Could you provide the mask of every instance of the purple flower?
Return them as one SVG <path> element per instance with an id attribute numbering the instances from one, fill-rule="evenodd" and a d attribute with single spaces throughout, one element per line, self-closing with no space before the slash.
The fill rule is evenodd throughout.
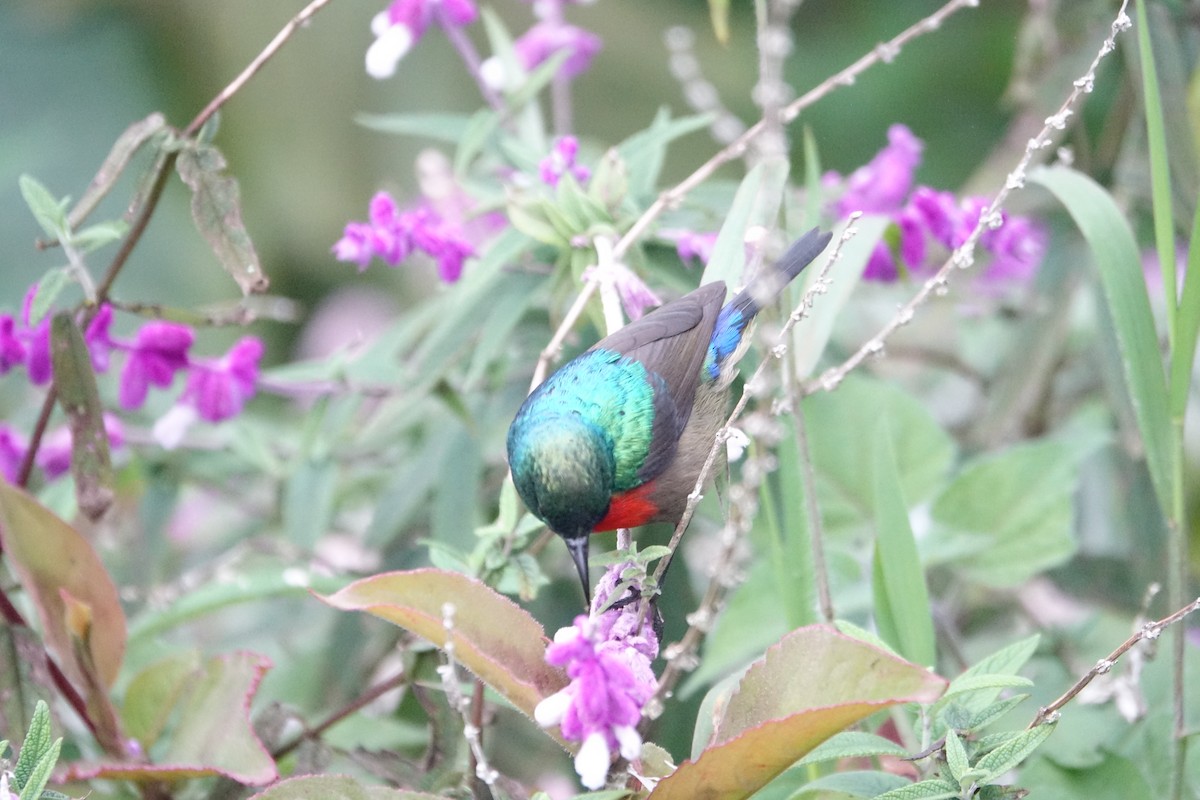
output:
<path id="1" fill-rule="evenodd" d="M 24 363 L 26 355 L 26 347 L 16 335 L 15 330 L 16 321 L 9 315 L 0 315 L 0 374 L 6 373 L 15 365 Z"/>
<path id="2" fill-rule="evenodd" d="M 993 254 L 993 259 L 981 276 L 981 283 L 985 288 L 994 287 L 1000 284 L 1024 284 L 1029 282 L 1044 258 L 1047 246 L 1048 235 L 1044 227 L 1027 216 L 1006 217 L 1000 228 L 986 232 L 981 238 L 981 243 L 985 249 Z"/>
<path id="3" fill-rule="evenodd" d="M 622 305 L 628 318 L 632 321 L 641 318 L 648 309 L 662 305 L 662 301 L 637 274 L 623 264 L 617 263 L 610 266 L 606 275 L 600 275 L 600 280 L 609 279 L 617 290 Z M 587 279 L 596 274 L 597 266 L 585 270 L 583 278 Z"/>
<path id="4" fill-rule="evenodd" d="M 188 365 L 187 352 L 194 340 L 194 333 L 189 327 L 176 323 L 158 321 L 148 323 L 139 330 L 133 343 L 128 346 L 128 356 L 120 380 L 119 400 L 122 407 L 130 410 L 138 408 L 145 402 L 149 385 L 165 388 L 170 386 L 177 371 L 185 369 Z"/>
<path id="5" fill-rule="evenodd" d="M 602 47 L 602 40 L 594 34 L 575 26 L 560 22 L 542 21 L 535 24 L 514 42 L 514 52 L 526 71 L 531 71 L 559 52 L 565 50 L 568 54 L 560 69 L 563 77 L 572 78 L 586 71 L 592 60 Z"/>
<path id="6" fill-rule="evenodd" d="M 84 334 L 84 341 L 88 348 L 93 366 L 97 373 L 107 371 L 110 361 L 110 352 L 116 345 L 109 334 L 113 317 L 112 307 L 108 304 L 102 304 L 93 318 Z"/>
<path id="7" fill-rule="evenodd" d="M 388 78 L 394 74 L 399 61 L 424 34 L 430 25 L 435 22 L 446 28 L 465 26 L 474 22 L 479 14 L 472 0 L 393 0 L 386 9 L 375 16 L 371 24 L 372 33 L 377 37 L 367 51 L 365 59 L 368 74 L 378 79 Z"/>
<path id="8" fill-rule="evenodd" d="M 385 192 L 378 192 L 370 203 L 369 223 L 353 222 L 347 224 L 342 238 L 333 247 L 334 254 L 339 260 L 357 263 L 362 271 L 374 256 L 395 267 L 416 249 L 436 260 L 440 277 L 446 282 L 455 282 L 460 278 L 465 260 L 475 255 L 475 249 L 460 226 L 443 217 L 429 206 L 423 206 L 407 211 L 399 211 L 393 198 Z"/>
<path id="9" fill-rule="evenodd" d="M 236 343 L 224 357 L 216 360 L 197 360 L 192 363 L 187 384 L 182 399 L 194 406 L 200 417 L 205 420 L 214 423 L 228 419 L 240 413 L 246 401 L 253 397 L 256 391 L 259 371 L 258 366 L 264 349 L 261 341 L 254 337 L 244 337 Z"/>
<path id="10" fill-rule="evenodd" d="M 905 125 L 895 124 L 888 129 L 889 144 L 878 152 L 872 160 L 852 173 L 847 179 L 844 193 L 835 206 L 839 216 L 843 217 L 855 211 L 871 213 L 888 213 L 899 210 L 911 189 L 914 171 L 920 163 L 923 145 Z"/>
<path id="11" fill-rule="evenodd" d="M 599 789 L 604 783 L 614 750 L 627 759 L 637 758 L 642 742 L 636 729 L 642 707 L 655 691 L 656 683 L 650 664 L 658 650 L 658 641 L 649 621 L 637 627 L 638 603 L 631 603 L 620 609 L 597 613 L 607 602 L 627 564 L 611 567 L 597 587 L 592 617 L 579 616 L 572 627 L 560 629 L 546 652 L 547 663 L 565 667 L 571 681 L 563 690 L 542 700 L 535 709 L 535 718 L 544 728 L 558 725 L 565 740 L 582 742 L 574 762 L 576 770 L 587 789 Z"/>
<path id="12" fill-rule="evenodd" d="M 701 266 L 706 265 L 710 259 L 718 236 L 718 232 L 709 232 L 703 233 L 684 230 L 676 231 L 662 231 L 663 235 L 675 241 L 677 254 L 681 261 L 689 265 L 693 260 L 698 261 Z"/>
<path id="13" fill-rule="evenodd" d="M 577 164 L 578 142 L 574 136 L 563 136 L 556 141 L 549 155 L 542 160 L 539 165 L 539 171 L 541 179 L 544 183 L 552 187 L 556 186 L 563 175 L 569 172 L 580 185 L 586 184 L 591 175 L 590 170 L 585 166 Z"/>
<path id="14" fill-rule="evenodd" d="M 0 474 L 10 483 L 15 483 L 27 449 L 24 441 L 17 432 L 4 425 L 0 425 Z"/>

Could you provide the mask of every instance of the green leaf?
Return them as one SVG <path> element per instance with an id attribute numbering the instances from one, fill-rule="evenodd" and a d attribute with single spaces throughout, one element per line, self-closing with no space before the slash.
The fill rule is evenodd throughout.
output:
<path id="1" fill-rule="evenodd" d="M 289 541 L 303 548 L 310 549 L 315 546 L 319 539 L 330 532 L 335 508 L 335 494 L 337 486 L 338 466 L 331 458 L 322 457 L 307 459 L 298 465 L 284 484 L 282 510 L 283 527 Z"/>
<path id="2" fill-rule="evenodd" d="M 71 469 L 78 508 L 91 520 L 98 520 L 110 507 L 114 499 L 113 474 L 110 458 L 108 436 L 90 353 L 71 312 L 63 311 L 54 316 L 51 326 L 51 354 L 58 401 L 67 417 L 72 439 Z"/>
<path id="3" fill-rule="evenodd" d="M 961 729 L 965 732 L 975 732 L 981 730 L 999 719 L 1029 698 L 1030 694 L 1018 694 L 991 704 L 973 715 Z"/>
<path id="4" fill-rule="evenodd" d="M 36 326 L 47 315 L 61 291 L 71 282 L 72 272 L 71 267 L 64 267 L 49 270 L 37 283 L 33 298 L 30 304 L 29 319 L 29 325 Z"/>
<path id="5" fill-rule="evenodd" d="M 1147 464 L 1160 505 L 1168 519 L 1173 517 L 1180 486 L 1176 483 L 1178 450 L 1169 412 L 1167 389 L 1160 351 L 1137 247 L 1124 214 L 1107 192 L 1090 178 L 1069 168 L 1059 166 L 1031 171 L 1030 178 L 1050 190 L 1067 208 L 1091 249 L 1106 301 L 1114 323 L 1126 381 L 1146 451 Z"/>
<path id="6" fill-rule="evenodd" d="M 133 677 L 125 691 L 124 701 L 121 707 L 121 719 L 125 733 L 138 741 L 143 749 L 148 751 L 158 740 L 180 699 L 185 693 L 201 666 L 198 653 L 190 651 L 185 653 L 177 653 L 148 666 Z"/>
<path id="7" fill-rule="evenodd" d="M 969 760 L 964 745 L 954 730 L 947 731 L 945 742 L 945 753 L 947 766 L 952 776 L 962 788 L 964 776 L 970 768 Z"/>
<path id="8" fill-rule="evenodd" d="M 869 758 L 881 756 L 903 757 L 907 755 L 906 749 L 890 739 L 871 733 L 860 731 L 842 731 L 821 744 L 797 762 L 797 766 L 849 758 Z"/>
<path id="9" fill-rule="evenodd" d="M 944 700 L 959 694 L 984 690 L 998 689 L 1018 687 L 1023 688 L 1032 687 L 1033 681 L 1017 675 L 995 674 L 964 674 L 953 680 L 943 697 Z M 996 692 L 992 692 L 993 697 Z"/>
<path id="10" fill-rule="evenodd" d="M 1053 732 L 1054 724 L 1042 724 L 1034 728 L 1014 733 L 1007 741 L 989 752 L 977 760 L 974 768 L 983 774 L 977 782 L 989 782 L 1014 768 L 1033 752 Z"/>
<path id="11" fill-rule="evenodd" d="M 1146 122 L 1151 185 L 1153 218 L 1156 248 L 1162 272 L 1167 311 L 1169 340 L 1173 349 L 1175 345 L 1177 303 L 1176 250 L 1172 204 L 1170 166 L 1163 114 L 1163 108 L 1146 10 L 1146 2 L 1136 2 L 1138 55 L 1142 81 L 1143 104 Z"/>
<path id="12" fill-rule="evenodd" d="M 354 118 L 356 123 L 369 129 L 385 133 L 406 135 L 457 144 L 463 141 L 472 124 L 473 118 L 459 114 L 419 113 L 398 114 L 357 114 Z"/>
<path id="13" fill-rule="evenodd" d="M 931 667 L 936 664 L 936 647 L 931 611 L 924 574 L 909 520 L 907 505 L 900 486 L 888 421 L 885 415 L 876 427 L 875 495 L 876 527 L 877 534 L 873 569 L 877 624 L 882 634 L 896 646 L 901 654 L 910 660 Z"/>
<path id="14" fill-rule="evenodd" d="M 789 634 L 746 672 L 737 691 L 726 704 L 715 727 L 711 743 L 697 759 L 685 762 L 650 793 L 652 800 L 704 797 L 713 800 L 739 800 L 750 796 L 830 736 L 881 709 L 903 702 L 931 702 L 944 690 L 945 681 L 930 672 L 835 631 L 831 626 L 808 626 Z"/>
<path id="15" fill-rule="evenodd" d="M 798 800 L 811 796 L 828 797 L 826 793 L 831 792 L 862 798 L 873 798 L 888 791 L 909 785 L 907 780 L 901 776 L 885 772 L 861 770 L 851 770 L 830 774 L 809 782 L 791 796 L 792 800 Z"/>
<path id="16" fill-rule="evenodd" d="M 1106 435 L 1064 434 L 1056 438 L 1013 446 L 1003 452 L 984 455 L 969 462 L 933 503 L 932 517 L 945 530 L 945 540 L 965 539 L 974 546 L 956 550 L 955 567 L 969 579 L 989 587 L 1018 586 L 1037 573 L 1065 562 L 1075 551 L 1075 496 L 1081 463 L 1107 440 Z"/>
<path id="17" fill-rule="evenodd" d="M 1200 330 L 1200 203 L 1193 219 L 1188 249 L 1187 266 L 1179 306 L 1175 344 L 1171 351 L 1169 382 L 1170 386 L 1170 412 L 1174 420 L 1181 421 L 1185 414 L 1191 387 L 1192 373 Z"/>
<path id="18" fill-rule="evenodd" d="M 333 607 L 349 611 L 364 611 L 398 625 L 427 639 L 440 648 L 453 639 L 458 661 L 530 717 L 538 702 L 566 685 L 565 674 L 544 662 L 544 654 L 547 641 L 540 625 L 522 609 L 484 584 L 464 575 L 431 569 L 407 571 L 387 573 L 358 581 L 335 593 L 320 598 Z M 455 610 L 453 628 L 448 630 L 444 623 L 447 605 Z"/>
<path id="19" fill-rule="evenodd" d="M 180 176 L 192 191 L 191 208 L 194 222 L 226 270 L 242 290 L 243 295 L 264 293 L 270 283 L 262 270 L 258 255 L 243 222 L 239 186 L 234 178 L 224 174 L 227 165 L 223 156 L 214 146 L 193 144 L 180 151 L 176 160 L 176 168 Z"/>
<path id="20" fill-rule="evenodd" d="M 166 129 L 166 118 L 161 112 L 154 112 L 145 118 L 133 123 L 117 138 L 97 173 L 68 216 L 68 227 L 73 230 L 78 227 L 110 191 L 123 174 L 136 152 L 149 141 Z M 82 233 L 77 233 L 73 238 L 77 245 L 81 245 Z"/>
<path id="21" fill-rule="evenodd" d="M 873 800 L 945 800 L 959 797 L 959 789 L 953 784 L 943 779 L 931 779 L 910 784 L 887 792 L 878 796 Z"/>
<path id="22" fill-rule="evenodd" d="M 58 201 L 44 185 L 28 174 L 22 174 L 19 178 L 19 188 L 24 199 L 35 219 L 49 237 L 56 240 L 60 238 L 67 229 L 66 208 L 68 200 Z"/>
<path id="23" fill-rule="evenodd" d="M 798 441 L 797 418 L 788 414 L 779 420 L 784 433 L 775 449 L 779 467 L 768 474 L 761 487 L 763 515 L 761 525 L 756 520 L 756 527 L 767 528 L 767 560 L 772 566 L 774 582 L 773 593 L 782 607 L 789 630 L 817 622 L 816 582 L 808 508 L 815 498 L 809 498 L 803 473 L 804 467 Z"/>
<path id="24" fill-rule="evenodd" d="M 27 782 L 22 785 L 18 800 L 37 800 L 41 797 L 59 757 L 62 742 L 61 738 L 54 741 L 33 767 Z"/>
<path id="25" fill-rule="evenodd" d="M 497 113 L 487 108 L 482 108 L 474 113 L 468 120 L 464 130 L 459 139 L 454 161 L 454 170 L 457 175 L 465 175 L 472 161 L 476 158 L 496 132 L 500 124 L 501 119 Z"/>
<path id="26" fill-rule="evenodd" d="M 26 786 L 36 766 L 51 749 L 51 731 L 48 707 L 44 701 L 38 700 L 13 771 L 15 782 L 18 788 Z"/>
<path id="27" fill-rule="evenodd" d="M 903 498 L 914 506 L 926 501 L 943 481 L 956 452 L 953 440 L 932 417 L 926 406 L 893 384 L 851 374 L 834 392 L 822 392 L 805 397 L 802 405 L 816 477 L 819 503 L 827 531 L 868 536 L 875 521 L 875 467 L 877 455 L 870 440 L 881 417 L 887 416 Z"/>
<path id="28" fill-rule="evenodd" d="M 934 714 L 940 705 L 952 697 L 960 705 L 973 714 L 981 712 L 995 700 L 1001 690 L 997 687 L 986 688 L 971 685 L 979 676 L 1015 675 L 1027 662 L 1036 650 L 1041 636 L 1036 634 L 1031 636 L 1008 645 L 995 653 L 978 661 L 951 682 L 942 698 L 934 707 Z M 968 692 L 972 694 L 968 697 L 961 696 Z M 970 687 L 964 690 L 959 688 L 964 686 Z"/>
<path id="29" fill-rule="evenodd" d="M 715 38 L 723 45 L 728 43 L 729 37 L 729 0 L 709 0 L 710 19 Z"/>
<path id="30" fill-rule="evenodd" d="M 665 107 L 660 107 L 649 127 L 632 135 L 615 147 L 625 165 L 628 178 L 628 192 L 633 198 L 646 199 L 655 192 L 666 156 L 667 145 L 676 139 L 707 127 L 711 120 L 711 115 L 702 115 L 671 119 L 669 110 Z"/>
<path id="31" fill-rule="evenodd" d="M 90 252 L 125 237 L 130 225 L 122 220 L 113 220 L 97 223 L 89 226 L 74 233 L 71 238 L 72 244 L 84 252 Z"/>
<path id="32" fill-rule="evenodd" d="M 758 163 L 747 175 L 740 185 L 725 220 L 720 229 L 712 254 L 701 279 L 701 284 L 722 280 L 729 288 L 743 285 L 746 281 L 746 235 L 751 226 L 760 226 L 770 231 L 777 226 L 778 213 L 789 171 L 787 159 L 773 158 Z"/>
<path id="33" fill-rule="evenodd" d="M 302 569 L 275 563 L 235 572 L 225 571 L 217 579 L 203 583 L 191 591 L 177 598 L 165 608 L 145 611 L 134 620 L 130 630 L 130 644 L 145 645 L 151 643 L 159 634 L 185 623 L 233 606 L 278 597 L 300 597 L 308 594 L 310 589 L 316 591 L 331 591 L 340 585 L 344 579 L 329 576 L 313 575 Z"/>

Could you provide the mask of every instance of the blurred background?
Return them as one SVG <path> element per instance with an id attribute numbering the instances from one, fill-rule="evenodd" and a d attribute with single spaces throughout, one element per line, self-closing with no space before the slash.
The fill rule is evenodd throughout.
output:
<path id="1" fill-rule="evenodd" d="M 5 254 L 0 309 L 14 310 L 26 288 L 62 255 L 31 246 L 40 232 L 20 197 L 16 177 L 28 171 L 58 195 L 78 198 L 118 135 L 131 123 L 158 109 L 180 129 L 254 57 L 303 3 L 22 0 L 8 0 L 0 5 L 0 239 Z M 224 108 L 216 141 L 241 185 L 246 222 L 276 293 L 293 298 L 310 311 L 337 287 L 350 284 L 351 266 L 337 263 L 329 252 L 347 220 L 364 218 L 369 197 L 383 187 L 405 197 L 415 193 L 413 161 L 423 143 L 366 129 L 355 122 L 356 114 L 407 111 L 471 112 L 480 98 L 445 37 L 433 32 L 407 55 L 393 79 L 377 82 L 364 72 L 363 55 L 372 39 L 368 24 L 385 3 L 335 0 Z M 852 92 L 835 92 L 801 120 L 815 132 L 824 167 L 847 174 L 885 144 L 887 126 L 902 121 L 926 142 L 926 157 L 917 180 L 942 188 L 959 188 L 1001 140 L 1011 108 L 1006 98 L 1026 4 L 1020 2 L 990 2 L 950 19 L 943 34 L 916 40 L 892 65 L 868 72 Z M 704 0 L 607 0 L 570 9 L 571 21 L 602 36 L 605 49 L 575 85 L 576 130 L 597 151 L 645 127 L 661 105 L 681 116 L 689 111 L 668 69 L 664 33 L 676 24 L 694 28 L 696 53 L 725 105 L 744 121 L 757 118 L 749 96 L 756 72 L 752 3 L 734 3 L 728 45 L 715 41 Z M 201 303 L 233 298 L 235 289 L 189 221 L 187 188 L 173 178 L 158 214 L 121 280 L 119 295 L 155 302 L 188 295 Z M 788 62 L 788 80 L 797 96 L 942 4 L 933 0 L 887 3 L 874 0 L 803 3 L 795 23 L 796 52 Z M 428 275 L 374 269 L 363 280 L 388 287 L 382 297 L 402 308 L 433 287 Z M 701 131 L 672 147 L 667 180 L 682 178 L 716 151 L 714 143 Z M 288 356 L 300 330 L 296 325 L 263 325 L 274 363 Z M 527 2 L 500 0 L 492 5 L 516 34 L 533 21 Z M 118 214 L 131 185 L 127 180 L 94 217 Z M 468 31 L 486 49 L 479 24 Z"/>

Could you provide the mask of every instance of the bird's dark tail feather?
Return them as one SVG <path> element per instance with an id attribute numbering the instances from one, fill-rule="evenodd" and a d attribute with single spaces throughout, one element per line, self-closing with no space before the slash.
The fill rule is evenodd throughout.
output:
<path id="1" fill-rule="evenodd" d="M 731 300 L 729 304 L 742 313 L 742 319 L 748 321 L 767 303 L 771 302 L 785 286 L 789 283 L 827 247 L 832 238 L 832 232 L 823 232 L 818 228 L 813 228 L 795 241 L 773 266 L 756 277 L 750 284 Z"/>

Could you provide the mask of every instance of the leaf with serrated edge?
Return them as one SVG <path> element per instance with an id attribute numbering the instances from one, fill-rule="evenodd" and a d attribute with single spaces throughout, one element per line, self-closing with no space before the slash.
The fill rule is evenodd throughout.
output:
<path id="1" fill-rule="evenodd" d="M 895 756 L 902 757 L 908 754 L 905 748 L 887 738 L 863 731 L 842 731 L 821 744 L 799 761 L 796 765 L 802 765 L 846 758 L 864 758 L 882 756 Z"/>
<path id="2" fill-rule="evenodd" d="M 981 773 L 980 782 L 990 781 L 1015 767 L 1035 750 L 1053 732 L 1054 724 L 1043 724 L 1034 728 L 1021 731 L 1013 735 L 1011 739 L 979 758 L 974 768 Z"/>
<path id="3" fill-rule="evenodd" d="M 947 700 L 956 684 L 979 675 L 993 675 L 1014 674 L 1021 669 L 1035 651 L 1040 640 L 1040 635 L 1036 634 L 1011 644 L 977 662 L 952 681 L 945 694 L 934 706 L 934 711 Z M 978 693 L 966 698 L 962 697 L 956 698 L 957 702 L 972 713 L 978 712 L 993 702 L 999 693 L 999 689 L 988 691 L 980 689 Z"/>
<path id="4" fill-rule="evenodd" d="M 75 685 L 83 685 L 83 677 L 75 664 L 70 635 L 65 626 L 65 608 L 60 589 L 65 589 L 76 599 L 89 605 L 92 613 L 90 644 L 93 661 L 102 680 L 110 688 L 115 680 L 123 658 L 126 640 L 126 623 L 115 586 L 101 561 L 87 540 L 24 491 L 0 480 L 0 542 L 21 583 L 34 601 L 44 636 Z"/>
<path id="5" fill-rule="evenodd" d="M 1011 710 L 1029 698 L 1030 694 L 1019 694 L 991 704 L 971 717 L 964 730 L 970 732 L 974 732 L 986 727 L 1006 714 Z"/>
<path id="6" fill-rule="evenodd" d="M 14 778 L 17 786 L 24 786 L 28 781 L 36 765 L 50 748 L 50 723 L 48 707 L 44 701 L 38 700 L 13 771 Z"/>
<path id="7" fill-rule="evenodd" d="M 941 779 L 932 779 L 911 784 L 890 791 L 878 796 L 873 800 L 942 800 L 959 797 L 959 789 L 949 782 Z"/>
<path id="8" fill-rule="evenodd" d="M 43 754 L 34 767 L 27 781 L 21 788 L 19 800 L 38 800 L 48 783 L 59 756 L 62 740 L 58 739 Z"/>
<path id="9" fill-rule="evenodd" d="M 945 680 L 928 671 L 843 634 L 828 625 L 803 627 L 787 635 L 747 671 L 737 692 L 729 701 L 714 732 L 714 743 L 696 759 L 684 762 L 674 774 L 660 782 L 650 796 L 655 800 L 687 799 L 703 796 L 709 800 L 738 800 L 746 798 L 835 733 L 881 709 L 904 702 L 932 702 L 945 688 Z"/>
<path id="10" fill-rule="evenodd" d="M 456 660 L 531 718 L 536 704 L 567 684 L 566 676 L 561 670 L 544 663 L 547 640 L 540 624 L 521 608 L 483 583 L 461 574 L 433 569 L 387 573 L 360 580 L 331 595 L 320 598 L 333 607 L 350 611 L 365 611 L 420 635 L 440 648 L 453 639 Z M 453 630 L 448 631 L 444 622 L 447 604 L 454 608 Z"/>
<path id="11" fill-rule="evenodd" d="M 952 730 L 947 733 L 945 741 L 945 751 L 947 766 L 954 779 L 962 786 L 964 775 L 970 767 L 969 760 L 964 746 L 961 740 L 955 732 Z"/>

